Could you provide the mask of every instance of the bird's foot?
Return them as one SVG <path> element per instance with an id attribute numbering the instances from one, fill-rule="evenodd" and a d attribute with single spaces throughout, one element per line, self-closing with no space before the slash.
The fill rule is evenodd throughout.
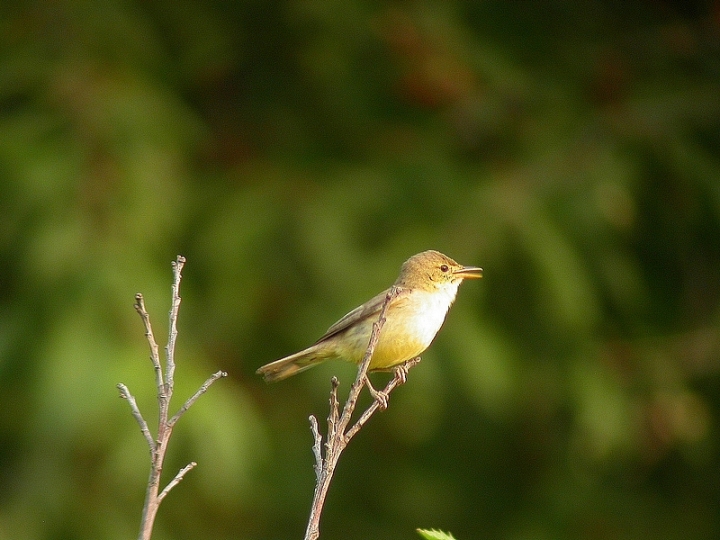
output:
<path id="1" fill-rule="evenodd" d="M 394 377 L 396 380 L 398 385 L 406 383 L 409 371 L 409 370 L 420 362 L 420 357 L 416 357 L 406 361 L 399 365 L 394 368 Z"/>
<path id="2" fill-rule="evenodd" d="M 407 380 L 408 373 L 410 368 L 409 362 L 405 362 L 394 369 L 394 378 L 397 380 L 398 384 L 405 384 Z"/>
<path id="3" fill-rule="evenodd" d="M 389 396 L 386 392 L 376 390 L 371 383 L 367 375 L 365 375 L 364 380 L 367 388 L 373 399 L 377 402 L 378 406 L 381 410 L 385 410 L 388 406 Z"/>

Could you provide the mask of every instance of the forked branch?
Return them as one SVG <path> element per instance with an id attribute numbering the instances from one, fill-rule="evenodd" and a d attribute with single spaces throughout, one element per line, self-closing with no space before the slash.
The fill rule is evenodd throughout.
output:
<path id="1" fill-rule="evenodd" d="M 313 444 L 312 448 L 315 460 L 316 486 L 304 540 L 317 540 L 319 536 L 319 523 L 327 493 L 340 456 L 352 438 L 365 424 L 376 411 L 386 407 L 389 394 L 399 385 L 405 382 L 407 371 L 420 361 L 419 357 L 410 360 L 395 370 L 394 376 L 373 402 L 351 426 L 351 421 L 360 394 L 367 381 L 367 372 L 382 329 L 385 323 L 388 306 L 398 292 L 397 287 L 391 287 L 385 299 L 378 320 L 374 323 L 369 343 L 341 413 L 337 394 L 339 383 L 334 376 L 331 382 L 330 409 L 327 420 L 328 430 L 324 445 L 315 416 L 310 416 L 311 431 L 313 435 Z"/>
<path id="2" fill-rule="evenodd" d="M 181 417 L 209 387 L 212 383 L 221 378 L 227 376 L 227 372 L 219 371 L 209 377 L 193 396 L 191 396 L 173 416 L 169 418 L 169 408 L 174 388 L 175 360 L 174 356 L 177 337 L 177 319 L 181 300 L 179 290 L 185 258 L 179 255 L 173 265 L 172 301 L 169 316 L 169 335 L 165 358 L 165 366 L 163 370 L 157 345 L 142 294 L 136 294 L 134 307 L 142 319 L 150 351 L 150 359 L 153 367 L 158 404 L 158 432 L 156 437 L 152 436 L 149 427 L 128 387 L 120 382 L 117 386 L 121 397 L 128 401 L 133 416 L 137 422 L 150 450 L 151 465 L 138 540 L 150 540 L 156 515 L 161 502 L 196 464 L 192 462 L 180 470 L 168 484 L 160 492 L 160 479 L 169 440 L 174 426 Z"/>

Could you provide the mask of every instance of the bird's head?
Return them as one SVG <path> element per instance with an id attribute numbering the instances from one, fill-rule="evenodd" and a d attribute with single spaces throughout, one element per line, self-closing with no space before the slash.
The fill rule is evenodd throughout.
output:
<path id="1" fill-rule="evenodd" d="M 463 279 L 482 278 L 482 268 L 471 266 L 462 266 L 449 257 L 437 251 L 429 250 L 417 254 L 409 258 L 402 266 L 400 274 L 395 285 L 404 288 L 416 288 L 431 291 L 439 289 L 445 289 L 449 286 L 457 287 Z"/>

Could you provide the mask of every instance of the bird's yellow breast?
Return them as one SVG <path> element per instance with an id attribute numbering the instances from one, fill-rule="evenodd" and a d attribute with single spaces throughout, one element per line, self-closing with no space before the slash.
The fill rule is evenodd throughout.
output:
<path id="1" fill-rule="evenodd" d="M 393 303 L 388 310 L 385 323 L 381 331 L 379 340 L 370 364 L 370 370 L 378 370 L 387 369 L 400 364 L 421 354 L 432 342 L 442 325 L 457 290 L 457 286 L 430 292 L 422 290 L 414 290 L 409 294 Z"/>

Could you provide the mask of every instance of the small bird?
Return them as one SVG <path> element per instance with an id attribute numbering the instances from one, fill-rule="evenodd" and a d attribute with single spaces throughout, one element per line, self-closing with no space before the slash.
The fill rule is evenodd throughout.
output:
<path id="1" fill-rule="evenodd" d="M 449 257 L 432 249 L 410 257 L 402 266 L 399 276 L 395 282 L 396 294 L 388 305 L 385 322 L 369 365 L 369 371 L 386 371 L 391 370 L 418 356 L 427 349 L 441 327 L 463 279 L 482 277 L 482 269 L 478 267 L 462 266 Z M 268 382 L 279 381 L 327 360 L 342 359 L 358 364 L 362 361 L 370 340 L 373 324 L 377 321 L 389 290 L 388 289 L 350 312 L 330 327 L 324 335 L 313 345 L 303 350 L 260 367 L 257 371 Z M 374 394 L 372 386 L 366 378 L 370 391 Z"/>

